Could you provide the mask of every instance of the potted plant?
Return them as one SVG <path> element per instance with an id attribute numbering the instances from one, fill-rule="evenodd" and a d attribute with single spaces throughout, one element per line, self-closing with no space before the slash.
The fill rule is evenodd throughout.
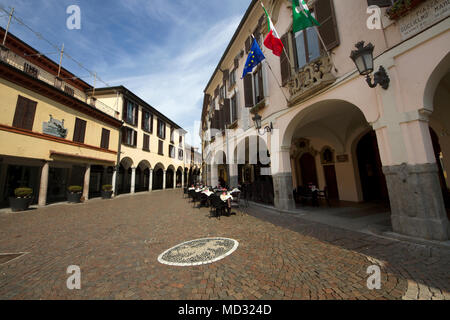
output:
<path id="1" fill-rule="evenodd" d="M 22 188 L 19 188 L 15 189 L 14 193 L 15 197 L 11 197 L 9 198 L 10 206 L 13 212 L 15 212 L 24 211 L 28 209 L 32 201 L 32 197 L 33 191 L 31 188 L 20 187 Z"/>
<path id="2" fill-rule="evenodd" d="M 69 186 L 67 196 L 69 204 L 70 203 L 81 203 L 82 192 L 83 188 L 80 186 Z"/>
<path id="3" fill-rule="evenodd" d="M 102 199 L 110 199 L 112 198 L 113 190 L 113 186 L 111 185 L 103 185 L 101 195 L 102 195 Z"/>
<path id="4" fill-rule="evenodd" d="M 418 6 L 426 0 L 398 0 L 394 2 L 394 3 L 386 12 L 390 19 L 392 20 L 401 18 L 403 16 L 409 11 L 413 9 Z"/>

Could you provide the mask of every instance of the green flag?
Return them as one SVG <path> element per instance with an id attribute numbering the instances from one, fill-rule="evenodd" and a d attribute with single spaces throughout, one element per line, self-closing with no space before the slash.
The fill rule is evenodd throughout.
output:
<path id="1" fill-rule="evenodd" d="M 305 1 L 306 0 L 292 0 L 293 16 L 293 30 L 294 34 L 300 31 L 308 28 L 314 26 L 320 26 L 319 22 L 313 17 Z"/>

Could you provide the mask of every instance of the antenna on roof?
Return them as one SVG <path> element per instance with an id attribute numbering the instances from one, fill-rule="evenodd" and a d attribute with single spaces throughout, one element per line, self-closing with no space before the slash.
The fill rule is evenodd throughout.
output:
<path id="1" fill-rule="evenodd" d="M 64 51 L 64 44 L 63 42 L 60 56 L 60 58 L 58 72 L 58 77 L 60 77 L 61 67 L 63 57 Z"/>
<path id="2" fill-rule="evenodd" d="M 12 8 L 10 13 L 9 15 L 9 19 L 5 33 L 3 41 L 3 47 L 5 44 L 6 40 L 9 29 L 13 14 L 14 14 L 14 8 Z"/>

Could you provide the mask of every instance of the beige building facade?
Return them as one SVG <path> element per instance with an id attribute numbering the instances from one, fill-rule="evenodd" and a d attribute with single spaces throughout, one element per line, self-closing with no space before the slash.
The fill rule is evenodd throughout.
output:
<path id="1" fill-rule="evenodd" d="M 113 184 L 116 194 L 124 194 L 157 190 L 172 189 L 184 187 L 189 179 L 189 170 L 194 170 L 194 164 L 190 163 L 189 154 L 186 156 L 185 143 L 186 131 L 122 85 L 118 87 L 102 88 L 89 92 L 90 97 L 112 109 L 124 123 L 120 136 L 121 146 L 118 161 L 119 165 L 113 176 Z"/>
<path id="2" fill-rule="evenodd" d="M 231 186 L 247 183 L 252 185 L 256 199 L 281 209 L 295 208 L 294 194 L 311 183 L 326 191 L 330 198 L 342 201 L 383 203 L 390 207 L 393 230 L 401 234 L 436 240 L 447 240 L 449 236 L 448 209 L 450 205 L 449 191 L 450 149 L 450 110 L 449 105 L 450 61 L 449 2 L 440 0 L 414 1 L 413 7 L 393 6 L 385 1 L 340 1 L 324 0 L 306 1 L 321 25 L 319 31 L 324 41 L 323 46 L 312 28 L 293 35 L 291 1 L 283 0 L 263 1 L 287 50 L 281 58 L 274 56 L 262 43 L 268 31 L 259 1 L 252 1 L 247 11 L 206 88 L 202 118 L 205 179 L 213 186 L 222 178 Z M 388 88 L 371 88 L 355 67 L 350 55 L 359 41 L 374 44 L 374 73 L 383 65 L 390 80 Z M 266 59 L 251 75 L 241 80 L 242 73 L 252 33 L 260 43 Z M 380 28 L 373 28 L 373 10 L 368 10 L 368 4 L 380 4 Z M 257 131 L 253 120 L 256 114 L 262 118 L 262 129 Z"/>
<path id="3" fill-rule="evenodd" d="M 82 186 L 85 200 L 100 194 L 102 185 L 110 183 L 118 152 L 118 140 L 122 122 L 113 116 L 100 110 L 89 104 L 85 91 L 91 88 L 88 84 L 78 79 L 68 71 L 62 68 L 58 74 L 58 65 L 9 33 L 4 46 L 1 46 L 0 75 L 0 201 L 1 207 L 8 207 L 9 197 L 13 197 L 15 188 L 26 187 L 33 189 L 33 203 L 43 206 L 52 203 L 66 200 L 68 186 Z M 0 29 L 0 34 L 3 39 L 4 30 Z"/>

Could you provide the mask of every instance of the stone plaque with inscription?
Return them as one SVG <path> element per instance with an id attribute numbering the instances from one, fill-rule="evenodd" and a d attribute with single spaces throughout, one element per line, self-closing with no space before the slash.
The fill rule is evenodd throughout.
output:
<path id="1" fill-rule="evenodd" d="M 446 18 L 450 15 L 450 0 L 431 0 L 425 2 L 421 5 L 409 12 L 407 16 L 404 17 L 399 20 L 399 26 L 401 35 L 403 40 L 405 40 L 417 34 L 436 23 Z"/>

